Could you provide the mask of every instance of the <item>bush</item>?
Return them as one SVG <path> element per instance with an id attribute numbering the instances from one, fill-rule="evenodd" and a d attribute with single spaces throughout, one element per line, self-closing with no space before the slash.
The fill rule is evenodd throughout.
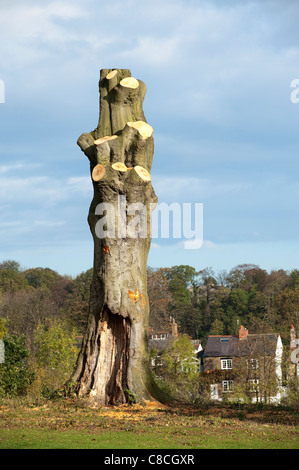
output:
<path id="1" fill-rule="evenodd" d="M 288 387 L 288 392 L 286 397 L 282 400 L 282 404 L 287 406 L 294 407 L 298 407 L 299 399 L 299 381 L 298 377 L 294 377 L 290 379 L 289 378 Z"/>
<path id="2" fill-rule="evenodd" d="M 155 380 L 160 389 L 173 400 L 177 400 L 182 402 L 195 403 L 199 396 L 199 377 L 198 364 L 195 359 L 195 354 L 193 346 L 187 335 L 182 335 L 170 344 L 165 350 L 162 355 L 162 364 L 157 371 L 157 376 Z"/>
<path id="3" fill-rule="evenodd" d="M 27 359 L 29 354 L 27 349 L 25 347 L 25 336 L 19 337 L 15 335 L 10 336 L 5 336 L 4 340 L 5 350 L 5 362 L 0 365 L 0 397 L 13 397 L 26 394 L 27 391 L 34 380 L 35 375 L 29 367 Z"/>
<path id="4" fill-rule="evenodd" d="M 34 334 L 35 344 L 35 354 L 32 360 L 32 364 L 36 373 L 36 380 L 31 392 L 36 395 L 42 395 L 48 397 L 56 393 L 54 392 L 65 383 L 71 374 L 75 365 L 79 350 L 76 344 L 76 329 L 70 331 L 65 321 L 56 320 L 48 320 L 46 324 L 39 324 Z"/>

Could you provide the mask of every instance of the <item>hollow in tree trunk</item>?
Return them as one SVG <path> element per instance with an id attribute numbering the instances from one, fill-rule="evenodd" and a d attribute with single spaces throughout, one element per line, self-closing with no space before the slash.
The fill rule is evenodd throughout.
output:
<path id="1" fill-rule="evenodd" d="M 94 243 L 94 266 L 90 297 L 89 315 L 86 329 L 74 374 L 70 381 L 74 384 L 76 393 L 82 397 L 87 397 L 95 404 L 121 404 L 129 402 L 133 396 L 136 402 L 143 403 L 156 397 L 157 391 L 154 386 L 150 369 L 147 343 L 149 316 L 149 304 L 147 292 L 147 261 L 151 240 L 151 211 L 158 201 L 153 189 L 150 176 L 154 147 L 151 126 L 147 124 L 143 111 L 143 104 L 146 88 L 143 82 L 132 77 L 129 70 L 119 69 L 102 69 L 100 77 L 100 114 L 98 126 L 94 131 L 82 134 L 78 140 L 78 144 L 89 160 L 94 193 L 89 212 L 88 220 Z"/>

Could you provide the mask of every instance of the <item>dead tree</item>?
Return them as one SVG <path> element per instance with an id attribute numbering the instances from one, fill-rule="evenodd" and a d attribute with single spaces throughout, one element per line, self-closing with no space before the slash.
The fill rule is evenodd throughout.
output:
<path id="1" fill-rule="evenodd" d="M 78 144 L 89 160 L 94 193 L 89 212 L 88 220 L 94 243 L 94 271 L 90 294 L 89 315 L 85 334 L 74 374 L 71 379 L 77 394 L 82 397 L 88 397 L 94 404 L 121 404 L 129 402 L 133 396 L 136 402 L 143 403 L 152 399 L 157 392 L 153 383 L 150 369 L 147 343 L 149 316 L 149 304 L 147 292 L 147 261 L 151 240 L 151 211 L 158 201 L 152 186 L 150 173 L 154 148 L 152 127 L 147 124 L 143 111 L 143 102 L 147 88 L 143 82 L 132 77 L 129 70 L 121 69 L 102 69 L 100 76 L 100 115 L 97 128 L 92 132 L 82 134 L 78 140 Z"/>

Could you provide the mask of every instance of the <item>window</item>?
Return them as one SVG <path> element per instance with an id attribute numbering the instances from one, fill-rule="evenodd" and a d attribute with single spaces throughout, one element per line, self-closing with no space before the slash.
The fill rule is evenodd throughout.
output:
<path id="1" fill-rule="evenodd" d="M 258 360 L 256 359 L 249 359 L 247 362 L 248 369 L 255 370 L 259 369 L 258 368 Z"/>
<path id="2" fill-rule="evenodd" d="M 157 333 L 159 334 L 154 334 L 150 335 L 150 339 L 156 340 L 165 339 L 169 336 L 165 333 Z"/>
<path id="3" fill-rule="evenodd" d="M 250 392 L 258 392 L 259 390 L 259 379 L 249 379 L 249 385 L 250 389 L 249 387 Z"/>
<path id="4" fill-rule="evenodd" d="M 152 367 L 158 367 L 163 365 L 163 361 L 161 355 L 157 355 L 156 357 L 152 357 L 151 359 L 151 363 Z"/>
<path id="5" fill-rule="evenodd" d="M 223 392 L 232 392 L 233 390 L 233 380 L 225 380 L 223 381 L 222 382 L 222 388 Z"/>
<path id="6" fill-rule="evenodd" d="M 195 373 L 199 371 L 199 360 L 196 358 L 187 358 L 181 361 L 181 368 L 182 372 L 191 373 Z"/>
<path id="7" fill-rule="evenodd" d="M 222 371 L 224 368 L 225 370 L 228 369 L 232 369 L 232 359 L 221 359 L 221 367 Z"/>

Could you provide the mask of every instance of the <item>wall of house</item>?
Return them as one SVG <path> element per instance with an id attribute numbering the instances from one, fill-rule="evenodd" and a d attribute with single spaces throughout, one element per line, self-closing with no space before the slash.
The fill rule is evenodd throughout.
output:
<path id="1" fill-rule="evenodd" d="M 252 401 L 279 401 L 280 397 L 280 380 L 278 359 L 268 356 L 253 358 L 258 360 L 258 367 L 255 369 L 248 365 L 248 360 L 253 359 L 248 357 L 232 357 L 232 369 L 221 370 L 221 357 L 208 357 L 204 358 L 204 371 L 210 374 L 211 394 L 211 398 L 222 400 L 225 397 L 229 398 L 241 392 Z M 229 391 L 223 391 L 223 381 L 226 381 L 226 386 L 231 379 L 233 382 L 233 392 Z M 255 391 L 249 391 L 250 381 L 258 380 L 258 389 Z"/>
<path id="2" fill-rule="evenodd" d="M 204 357 L 203 365 L 204 371 L 205 372 L 209 371 L 220 370 L 221 368 L 221 361 L 220 357 Z"/>

